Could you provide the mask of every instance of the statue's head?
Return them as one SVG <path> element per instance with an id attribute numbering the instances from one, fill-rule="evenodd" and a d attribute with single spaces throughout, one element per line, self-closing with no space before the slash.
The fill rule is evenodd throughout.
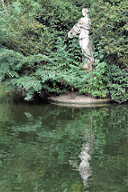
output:
<path id="1" fill-rule="evenodd" d="M 82 15 L 84 16 L 88 15 L 89 11 L 87 8 L 83 8 L 82 11 Z"/>

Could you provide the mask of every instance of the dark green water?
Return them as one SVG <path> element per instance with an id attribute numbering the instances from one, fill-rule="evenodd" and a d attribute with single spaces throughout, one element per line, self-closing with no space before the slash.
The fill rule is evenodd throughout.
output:
<path id="1" fill-rule="evenodd" d="M 52 105 L 46 105 L 4 104 L 0 104 L 0 192 L 128 192 L 128 109 L 128 105 L 113 105 L 105 107 L 91 108 L 72 108 L 60 107 Z"/>

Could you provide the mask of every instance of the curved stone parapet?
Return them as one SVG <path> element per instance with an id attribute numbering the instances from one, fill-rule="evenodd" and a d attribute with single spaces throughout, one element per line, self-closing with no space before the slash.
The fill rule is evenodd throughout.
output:
<path id="1" fill-rule="evenodd" d="M 81 95 L 74 93 L 67 93 L 69 94 L 64 94 L 59 96 L 51 97 L 47 100 L 51 103 L 59 105 L 63 105 L 67 106 L 65 105 L 73 106 L 77 105 L 81 107 L 86 106 L 91 106 L 89 105 L 93 106 L 97 105 L 108 104 L 112 102 L 110 99 L 99 99 L 95 98 L 82 95 Z"/>

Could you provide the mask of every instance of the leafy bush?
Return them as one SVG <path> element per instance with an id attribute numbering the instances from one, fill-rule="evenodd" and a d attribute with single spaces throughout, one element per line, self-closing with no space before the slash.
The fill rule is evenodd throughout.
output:
<path id="1" fill-rule="evenodd" d="M 20 0 L 15 1 L 11 0 L 11 16 L 7 13 L 4 12 L 2 7 L 0 7 L 0 41 L 1 45 L 5 47 L 0 49 L 0 77 L 1 81 L 7 81 L 9 85 L 13 88 L 16 86 L 25 90 L 27 100 L 33 97 L 35 93 L 39 94 L 43 91 L 50 93 L 54 93 L 58 94 L 72 90 L 77 91 L 82 94 L 90 95 L 94 97 L 98 97 L 102 98 L 109 97 L 118 102 L 125 102 L 128 98 L 128 74 L 127 49 L 128 49 L 126 40 L 127 38 L 127 31 L 126 12 L 127 4 L 126 0 L 111 1 L 99 0 L 96 2 L 93 0 L 84 1 L 72 0 L 68 1 L 52 0 Z M 82 64 L 81 57 L 81 51 L 78 43 L 78 39 L 75 38 L 71 40 L 66 36 L 68 32 L 81 16 L 81 9 L 84 7 L 90 7 L 90 17 L 92 22 L 92 26 L 90 36 L 93 41 L 95 56 L 95 63 L 91 73 L 80 70 Z"/>
<path id="2" fill-rule="evenodd" d="M 39 93 L 44 90 L 50 93 L 61 93 L 66 92 L 72 89 L 73 88 L 80 91 L 81 92 L 85 92 L 85 90 L 87 94 L 87 87 L 89 86 L 87 77 L 83 71 L 80 72 L 80 67 L 79 62 L 80 58 L 81 57 L 77 56 L 77 50 L 76 53 L 76 59 L 77 60 L 73 61 L 72 56 L 74 56 L 75 55 L 70 53 L 65 49 L 67 49 L 66 44 L 64 47 L 63 44 L 63 40 L 60 38 L 56 44 L 56 52 L 53 52 L 49 58 L 45 55 L 34 55 L 28 56 L 26 57 L 14 51 L 1 48 L 0 52 L 0 70 L 1 80 L 3 81 L 7 81 L 9 86 L 9 89 L 13 89 L 16 86 L 26 91 L 26 95 L 25 99 L 28 100 L 32 98 L 34 96 L 35 92 Z M 71 45 L 71 52 L 73 48 Z M 74 43 L 76 44 L 76 42 L 74 39 Z M 86 84 L 83 87 L 82 84 Z"/>
<path id="3" fill-rule="evenodd" d="M 127 37 L 128 33 L 127 32 L 127 2 L 126 0 L 120 1 L 121 0 L 115 1 L 117 0 L 111 1 L 100 0 L 97 2 L 93 2 L 91 6 L 91 10 L 90 14 L 92 22 L 92 31 L 93 43 L 95 46 L 95 56 L 96 60 L 95 64 L 97 65 L 94 70 L 95 76 L 95 81 L 93 82 L 93 86 L 96 90 L 92 89 L 92 95 L 96 96 L 100 93 L 98 90 L 100 86 L 101 91 L 101 95 L 104 91 L 104 96 L 109 93 L 110 97 L 115 101 L 120 102 L 125 102 L 128 98 L 128 64 L 127 49 L 128 51 Z M 99 71 L 96 70 L 99 68 Z M 105 64 L 103 67 L 103 63 Z M 100 68 L 97 66 L 101 66 Z M 99 61 L 97 64 L 98 59 Z"/>
<path id="4" fill-rule="evenodd" d="M 6 83 L 0 83 L 0 101 L 6 100 L 8 95 L 7 96 L 6 89 Z"/>
<path id="5" fill-rule="evenodd" d="M 95 49 L 101 60 L 107 60 L 109 64 L 114 64 L 120 66 L 121 68 L 128 67 L 127 50 L 128 50 L 127 37 L 128 33 L 127 30 L 128 26 L 127 21 L 127 2 L 126 0 L 110 1 L 109 2 L 102 0 L 97 2 L 94 2 L 91 7 L 92 30 L 94 45 L 95 43 Z"/>
<path id="6" fill-rule="evenodd" d="M 109 91 L 107 85 L 108 79 L 106 75 L 108 72 L 108 68 L 107 70 L 108 66 L 106 65 L 109 65 L 105 62 L 101 62 L 101 64 L 99 60 L 95 60 L 95 69 L 92 74 L 92 86 L 91 93 L 93 97 L 97 97 L 104 98 L 109 96 Z"/>
<path id="7" fill-rule="evenodd" d="M 118 67 L 120 66 L 112 65 L 107 74 L 108 76 L 108 88 L 110 92 L 111 98 L 116 101 L 120 103 L 123 102 L 127 101 L 128 99 L 128 74 L 127 70 L 122 70 Z"/>

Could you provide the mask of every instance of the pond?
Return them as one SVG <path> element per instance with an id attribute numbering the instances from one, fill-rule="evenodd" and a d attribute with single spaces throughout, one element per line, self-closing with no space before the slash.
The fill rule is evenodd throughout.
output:
<path id="1" fill-rule="evenodd" d="M 124 192 L 128 191 L 128 145 L 128 105 L 111 105 L 99 107 L 76 108 L 70 107 L 61 107 L 48 104 L 34 105 L 26 104 L 0 104 L 0 191 L 3 192 Z"/>

